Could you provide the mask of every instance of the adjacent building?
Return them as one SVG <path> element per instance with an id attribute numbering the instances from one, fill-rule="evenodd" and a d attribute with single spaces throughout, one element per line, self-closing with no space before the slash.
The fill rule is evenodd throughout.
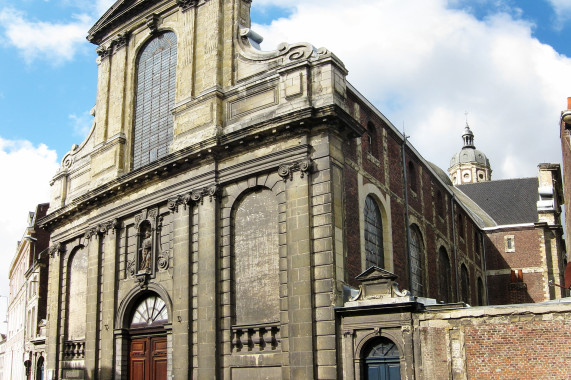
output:
<path id="1" fill-rule="evenodd" d="M 45 203 L 37 206 L 35 212 L 30 212 L 28 216 L 28 224 L 21 241 L 18 242 L 16 253 L 11 263 L 9 272 L 10 290 L 8 308 L 8 327 L 6 340 L 4 344 L 3 367 L 3 376 L 7 379 L 13 379 L 36 378 L 37 369 L 42 367 L 45 356 L 45 352 L 43 348 L 36 345 L 38 337 L 38 321 L 46 318 L 47 286 L 47 250 L 49 243 L 49 234 L 38 226 L 37 221 L 46 215 L 50 204 Z"/>

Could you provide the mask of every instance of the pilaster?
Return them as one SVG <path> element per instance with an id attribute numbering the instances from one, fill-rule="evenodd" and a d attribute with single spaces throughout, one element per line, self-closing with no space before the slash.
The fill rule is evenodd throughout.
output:
<path id="1" fill-rule="evenodd" d="M 192 296 L 191 279 L 190 226 L 190 217 L 192 206 L 188 206 L 174 211 L 173 224 L 174 239 L 173 246 L 174 267 L 173 280 L 173 295 L 176 307 L 173 311 L 172 321 L 172 334 L 169 334 L 172 346 L 176 349 L 171 350 L 173 363 L 172 367 L 173 373 L 175 379 L 188 379 L 192 377 L 191 370 L 192 366 L 190 330 L 191 316 L 191 308 L 190 297 Z"/>
<path id="2" fill-rule="evenodd" d="M 216 331 L 217 321 L 217 281 L 216 270 L 217 266 L 216 251 L 217 200 L 211 199 L 202 199 L 198 207 L 198 283 L 197 287 L 198 299 L 197 323 L 198 369 L 198 379 L 218 379 L 217 366 L 217 335 Z"/>
<path id="3" fill-rule="evenodd" d="M 89 242 L 87 248 L 88 261 L 86 298 L 87 302 L 86 309 L 85 358 L 85 370 L 87 378 L 99 378 L 97 374 L 99 354 L 99 335 L 98 331 L 99 327 L 100 290 L 100 273 L 101 269 L 100 262 L 101 261 L 100 254 L 102 246 L 102 240 L 96 227 L 93 227 L 89 233 Z"/>

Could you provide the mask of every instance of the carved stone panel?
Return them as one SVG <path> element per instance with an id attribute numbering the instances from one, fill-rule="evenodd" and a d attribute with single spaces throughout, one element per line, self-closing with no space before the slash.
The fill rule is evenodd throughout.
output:
<path id="1" fill-rule="evenodd" d="M 73 254 L 69 265 L 68 284 L 68 305 L 67 328 L 67 340 L 77 340 L 85 338 L 86 314 L 87 274 L 88 261 L 87 248 L 78 248 Z"/>
<path id="2" fill-rule="evenodd" d="M 241 325 L 267 323 L 279 321 L 279 267 L 278 236 L 278 208 L 275 196 L 270 190 L 264 189 L 245 196 L 238 204 L 234 214 L 234 250 L 235 290 L 235 302 L 236 324 Z"/>

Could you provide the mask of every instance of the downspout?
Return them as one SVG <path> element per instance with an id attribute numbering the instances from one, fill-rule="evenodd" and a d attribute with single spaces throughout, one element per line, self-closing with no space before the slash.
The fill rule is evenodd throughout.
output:
<path id="1" fill-rule="evenodd" d="M 482 265 L 484 277 L 484 286 L 485 298 L 484 302 L 487 306 L 489 303 L 488 293 L 487 272 L 486 252 L 485 243 L 485 238 L 484 233 L 480 232 L 480 237 L 482 253 Z M 482 306 L 484 305 L 480 305 L 478 306 Z"/>
<path id="2" fill-rule="evenodd" d="M 407 173 L 407 169 L 405 151 L 407 140 L 407 136 L 403 133 L 404 136 L 401 150 L 402 152 L 403 178 L 404 196 L 405 220 L 406 235 L 405 238 L 405 248 L 407 253 L 409 285 L 409 289 L 412 294 L 413 287 L 412 266 L 412 262 L 410 246 L 410 236 L 409 215 L 408 188 Z"/>
<path id="3" fill-rule="evenodd" d="M 457 249 L 456 223 L 455 222 L 455 200 L 456 198 L 454 193 L 452 193 L 451 203 L 452 219 L 453 244 L 454 262 L 455 284 L 456 297 L 455 298 L 456 302 L 460 302 L 459 295 L 459 289 L 458 272 Z"/>

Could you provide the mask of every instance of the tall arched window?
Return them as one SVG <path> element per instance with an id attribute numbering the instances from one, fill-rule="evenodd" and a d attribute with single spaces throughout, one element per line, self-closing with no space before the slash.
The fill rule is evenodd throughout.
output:
<path id="1" fill-rule="evenodd" d="M 82 247 L 74 251 L 69 265 L 68 286 L 68 304 L 67 327 L 67 340 L 80 340 L 85 338 L 87 291 L 87 269 L 88 265 L 87 250 Z"/>
<path id="2" fill-rule="evenodd" d="M 177 43 L 176 35 L 172 32 L 167 32 L 159 35 L 150 40 L 140 53 L 137 63 L 137 80 L 133 148 L 133 168 L 137 169 L 167 155 L 169 147 L 173 138 L 173 117 L 171 113 L 175 98 Z"/>
<path id="3" fill-rule="evenodd" d="M 417 175 L 415 166 L 413 162 L 409 160 L 408 167 L 408 178 L 410 189 L 415 192 L 417 192 L 418 191 L 417 186 Z"/>
<path id="4" fill-rule="evenodd" d="M 412 287 L 411 291 L 414 296 L 424 296 L 423 275 L 423 269 L 424 247 L 421 234 L 418 226 L 412 224 L 410 232 L 411 267 L 412 283 Z"/>
<path id="5" fill-rule="evenodd" d="M 461 269 L 461 291 L 462 301 L 466 303 L 471 303 L 470 299 L 469 282 L 469 273 L 467 268 L 466 265 L 462 264 Z"/>
<path id="6" fill-rule="evenodd" d="M 369 153 L 375 157 L 375 158 L 379 158 L 378 137 L 377 129 L 370 121 L 367 126 L 368 143 L 368 147 Z"/>
<path id="7" fill-rule="evenodd" d="M 365 240 L 365 253 L 366 269 L 374 265 L 384 269 L 383 232 L 382 219 L 379 207 L 371 195 L 367 196 L 365 201 L 364 218 L 365 230 L 364 228 Z"/>
<path id="8" fill-rule="evenodd" d="M 484 286 L 481 277 L 478 277 L 477 282 L 477 288 L 478 306 L 483 306 L 484 304 Z"/>
<path id="9" fill-rule="evenodd" d="M 441 301 L 448 303 L 452 301 L 452 291 L 451 287 L 452 285 L 450 271 L 450 262 L 449 257 L 445 248 L 441 247 L 439 250 L 438 258 L 439 262 L 438 261 L 439 273 L 438 277 L 439 285 L 439 297 Z"/>

